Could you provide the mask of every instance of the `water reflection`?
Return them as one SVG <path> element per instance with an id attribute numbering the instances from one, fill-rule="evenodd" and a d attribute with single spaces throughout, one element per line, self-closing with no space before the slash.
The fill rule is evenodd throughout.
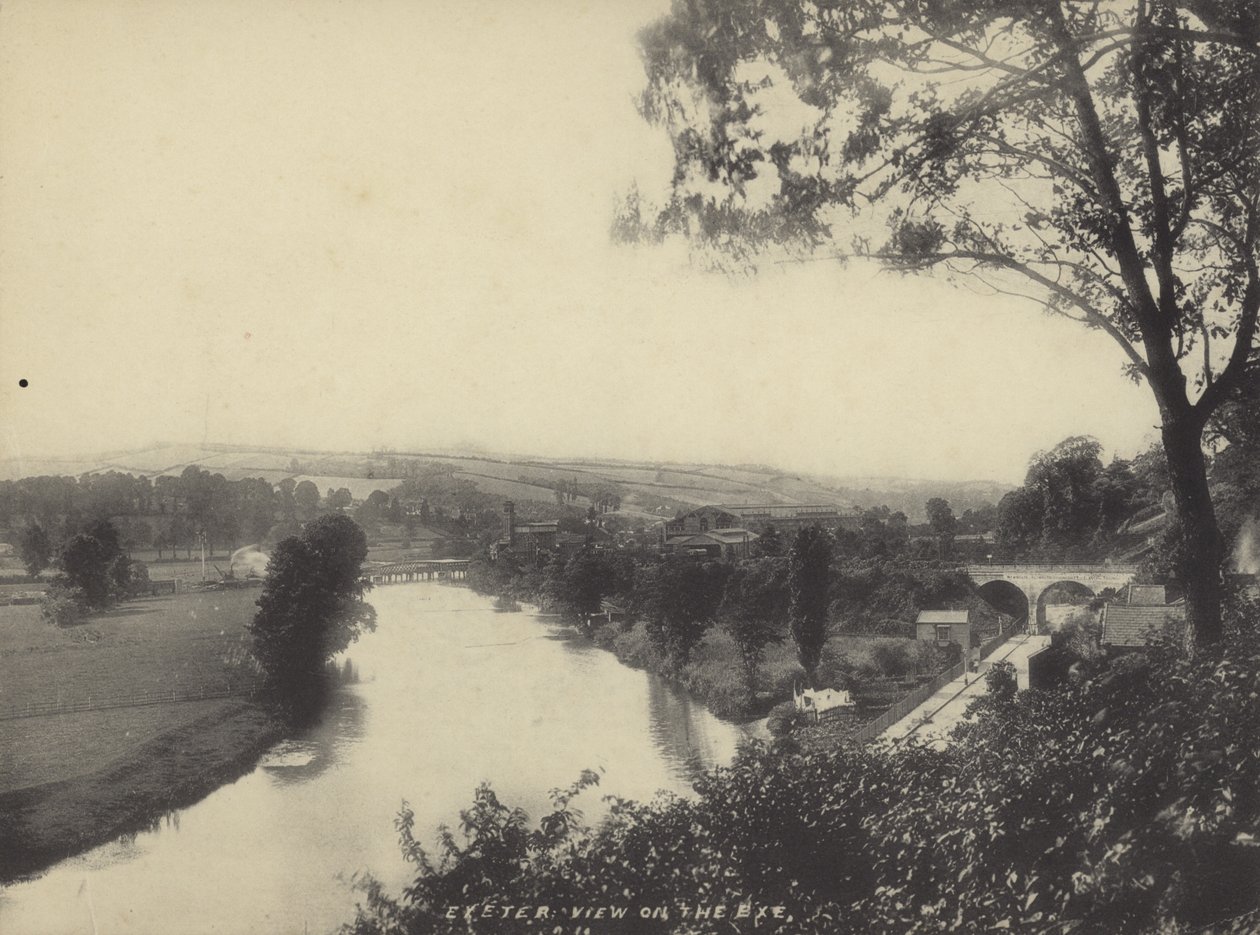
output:
<path id="1" fill-rule="evenodd" d="M 548 790 L 570 785 L 585 768 L 601 771 L 601 784 L 578 803 L 591 819 L 599 817 L 604 794 L 645 800 L 661 789 L 686 794 L 697 771 L 730 759 L 745 730 L 718 721 L 697 703 L 661 680 L 625 667 L 554 619 L 494 609 L 491 602 L 465 590 L 431 583 L 393 586 L 372 592 L 380 626 L 353 647 L 356 681 L 339 690 L 321 725 L 273 748 L 253 772 L 187 809 L 159 817 L 145 830 L 61 863 L 39 879 L 0 890 L 0 932 L 93 932 L 103 918 L 112 921 L 99 931 L 260 933 L 326 931 L 351 918 L 357 896 L 348 881 L 367 871 L 396 893 L 409 881 L 410 869 L 399 856 L 393 821 L 404 798 L 415 811 L 417 836 L 430 842 L 439 823 L 454 824 L 479 783 L 489 780 L 502 800 L 536 817 L 549 809 Z"/>
<path id="2" fill-rule="evenodd" d="M 365 735 L 367 727 L 368 709 L 362 697 L 354 692 L 343 688 L 332 695 L 318 724 L 302 732 L 299 737 L 283 741 L 266 754 L 258 766 L 280 784 L 308 782 L 334 767 L 342 764 Z"/>

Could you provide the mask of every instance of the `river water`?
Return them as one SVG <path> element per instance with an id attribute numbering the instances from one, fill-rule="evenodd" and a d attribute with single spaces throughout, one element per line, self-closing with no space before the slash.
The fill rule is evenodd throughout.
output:
<path id="1" fill-rule="evenodd" d="M 602 771 L 600 785 L 575 801 L 590 817 L 599 812 L 604 794 L 643 799 L 663 789 L 686 795 L 698 770 L 729 761 L 746 729 L 723 722 L 657 677 L 621 666 L 610 653 L 589 646 L 552 618 L 494 611 L 489 600 L 462 588 L 430 583 L 381 587 L 371 594 L 379 626 L 347 652 L 361 680 L 341 691 L 321 727 L 273 749 L 255 770 L 195 805 L 166 817 L 156 829 L 112 842 L 59 864 L 37 879 L 0 889 L 0 931 L 6 935 L 33 933 L 222 933 L 226 935 L 326 932 L 353 918 L 356 875 L 369 872 L 396 894 L 412 875 L 400 856 L 393 822 L 404 799 L 416 813 L 416 835 L 430 842 L 439 823 L 455 824 L 479 782 L 490 781 L 501 800 L 536 817 L 548 810 L 547 791 L 572 784 L 586 767 Z"/>

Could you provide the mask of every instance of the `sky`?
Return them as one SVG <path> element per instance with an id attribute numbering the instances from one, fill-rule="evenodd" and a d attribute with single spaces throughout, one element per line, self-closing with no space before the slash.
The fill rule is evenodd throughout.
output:
<path id="1" fill-rule="evenodd" d="M 768 464 L 811 473 L 1021 481 L 1030 455 L 1070 435 L 1094 434 L 1110 452 L 1128 456 L 1153 441 L 1158 418 L 1148 390 L 1123 376 L 1121 352 L 1106 338 L 1011 299 L 857 264 L 798 263 L 735 279 L 693 267 L 680 247 L 616 247 L 607 235 L 617 197 L 632 183 L 659 190 L 673 169 L 667 138 L 638 117 L 633 98 L 645 82 L 633 37 L 666 3 L 557 0 L 206 1 L 144 0 L 7 0 L 0 8 L 0 457 L 75 454 L 199 440 L 334 450 L 474 448 L 531 455 Z"/>

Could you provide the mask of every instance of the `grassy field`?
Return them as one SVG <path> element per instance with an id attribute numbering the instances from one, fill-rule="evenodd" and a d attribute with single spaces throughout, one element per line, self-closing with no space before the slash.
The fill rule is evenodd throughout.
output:
<path id="1" fill-rule="evenodd" d="M 78 777 L 95 772 L 125 757 L 139 747 L 163 734 L 192 722 L 234 709 L 240 703 L 229 699 L 84 712 L 26 719 L 0 720 L 0 747 L 6 754 L 0 761 L 0 793 Z"/>
<path id="2" fill-rule="evenodd" d="M 154 689 L 225 687 L 225 679 L 242 674 L 234 668 L 248 646 L 245 626 L 253 616 L 257 590 L 245 589 L 184 593 L 133 600 L 103 613 L 92 615 L 76 626 L 60 629 L 41 622 L 38 605 L 0 606 L 0 707 L 7 703 L 61 696 L 68 701 Z"/>
<path id="3" fill-rule="evenodd" d="M 279 728 L 258 707 L 242 702 L 226 702 L 195 712 L 196 705 L 175 705 L 160 709 L 132 709 L 139 711 L 161 710 L 177 717 L 100 767 L 38 785 L 0 792 L 0 883 L 35 873 L 59 860 L 109 840 L 122 833 L 143 830 L 171 810 L 189 805 L 253 768 L 259 756 L 280 736 Z"/>
<path id="4" fill-rule="evenodd" d="M 244 627 L 252 617 L 257 589 L 184 593 L 136 600 L 62 630 L 41 622 L 38 605 L 0 606 L 0 713 L 28 702 L 62 701 L 68 703 L 148 691 L 193 691 L 222 689 L 248 683 L 253 677 L 243 665 L 248 637 Z M 94 769 L 162 732 L 194 718 L 212 715 L 218 702 L 192 702 L 0 721 L 0 746 L 7 754 L 0 770 L 0 790 L 49 782 Z"/>
<path id="5" fill-rule="evenodd" d="M 0 721 L 0 882 L 25 874 L 127 831 L 139 829 L 167 810 L 187 805 L 251 768 L 258 756 L 280 735 L 277 727 L 261 708 L 240 698 L 132 706 Z M 0 713 L 29 701 L 101 699 L 154 690 L 186 692 L 252 683 L 252 674 L 243 664 L 257 589 L 191 592 L 134 600 L 63 630 L 41 622 L 38 605 L 0 606 Z"/>

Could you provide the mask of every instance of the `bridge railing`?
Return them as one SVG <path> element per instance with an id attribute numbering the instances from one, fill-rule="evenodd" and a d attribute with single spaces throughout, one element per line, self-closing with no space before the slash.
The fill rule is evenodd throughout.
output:
<path id="1" fill-rule="evenodd" d="M 964 569 L 971 575 L 979 574 L 1002 575 L 1035 574 L 1135 574 L 1141 567 L 1135 564 L 1081 563 L 994 563 L 992 564 L 967 564 Z"/>

